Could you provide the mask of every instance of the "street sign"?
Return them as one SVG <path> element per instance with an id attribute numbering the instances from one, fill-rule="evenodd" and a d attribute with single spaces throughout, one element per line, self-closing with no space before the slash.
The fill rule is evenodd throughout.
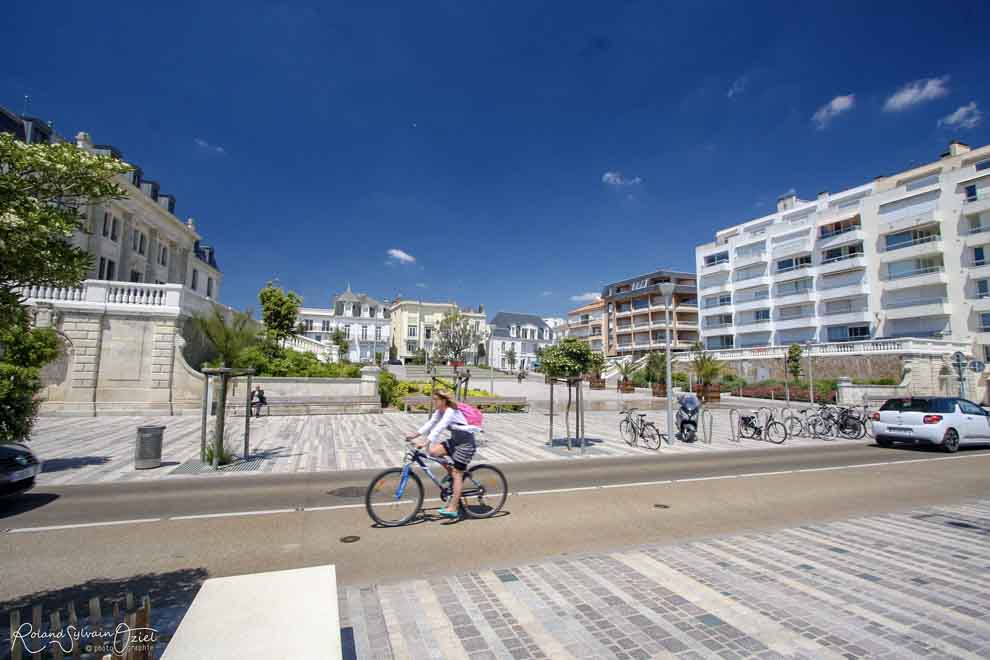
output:
<path id="1" fill-rule="evenodd" d="M 985 369 L 986 366 L 984 362 L 978 360 L 974 360 L 969 363 L 969 369 L 976 373 L 982 373 Z"/>
<path id="2" fill-rule="evenodd" d="M 952 365 L 956 370 L 958 375 L 962 376 L 961 375 L 967 366 L 968 365 L 968 361 L 963 353 L 958 351 L 953 354 L 952 359 Z"/>

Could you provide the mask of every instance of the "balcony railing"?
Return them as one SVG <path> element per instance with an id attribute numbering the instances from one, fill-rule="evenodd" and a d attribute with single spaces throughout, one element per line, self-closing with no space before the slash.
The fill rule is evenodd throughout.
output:
<path id="1" fill-rule="evenodd" d="M 737 321 L 736 326 L 745 326 L 752 325 L 769 323 L 771 319 L 768 317 L 764 318 L 761 317 L 757 318 L 750 318 L 744 319 Z"/>
<path id="2" fill-rule="evenodd" d="M 884 307 L 888 309 L 894 309 L 934 304 L 942 304 L 947 302 L 947 298 L 943 297 L 926 297 L 924 298 L 918 298 L 900 301 L 889 302 L 884 304 Z"/>
<path id="3" fill-rule="evenodd" d="M 859 230 L 863 227 L 859 225 L 854 225 L 852 226 L 842 227 L 838 229 L 824 230 L 820 231 L 818 236 L 819 240 L 823 240 L 851 232 Z"/>
<path id="4" fill-rule="evenodd" d="M 775 272 L 778 274 L 786 273 L 800 270 L 809 268 L 813 267 L 811 263 L 802 263 L 782 268 L 778 268 Z"/>
<path id="5" fill-rule="evenodd" d="M 838 315 L 862 313 L 868 312 L 868 308 L 864 306 L 857 307 L 839 308 L 829 310 L 827 308 L 823 313 L 824 316 L 834 316 Z"/>
<path id="6" fill-rule="evenodd" d="M 865 256 L 863 252 L 857 252 L 853 253 L 845 254 L 823 259 L 821 263 L 822 265 L 834 263 L 850 259 L 852 259 Z"/>
<path id="7" fill-rule="evenodd" d="M 732 305 L 732 300 L 724 301 L 705 302 L 702 309 L 711 309 L 726 306 Z"/>
<path id="8" fill-rule="evenodd" d="M 738 282 L 761 278 L 766 276 L 766 272 L 757 271 L 750 273 L 748 272 L 736 273 L 734 277 L 734 281 Z"/>
<path id="9" fill-rule="evenodd" d="M 806 310 L 797 313 L 789 313 L 781 312 L 777 320 L 783 321 L 787 321 L 808 318 L 810 318 L 814 316 L 813 312 Z"/>
<path id="10" fill-rule="evenodd" d="M 895 250 L 922 244 L 939 241 L 942 238 L 940 234 L 934 234 L 932 235 L 924 236 L 904 242 L 897 243 L 893 245 L 887 245 L 885 251 L 889 252 Z"/>
<path id="11" fill-rule="evenodd" d="M 78 287 L 66 288 L 42 286 L 30 286 L 21 291 L 21 295 L 31 301 L 45 302 L 79 308 L 109 306 L 160 313 L 187 314 L 209 313 L 216 302 L 180 284 L 154 284 L 99 280 L 86 280 Z"/>
<path id="12" fill-rule="evenodd" d="M 765 300 L 769 299 L 770 295 L 768 290 L 758 294 L 754 294 L 743 298 L 738 296 L 735 302 L 737 305 L 756 301 Z"/>
<path id="13" fill-rule="evenodd" d="M 730 327 L 734 324 L 731 322 L 720 322 L 718 323 L 705 323 L 703 327 L 706 329 L 716 329 Z"/>
<path id="14" fill-rule="evenodd" d="M 967 233 L 968 235 L 972 235 L 986 232 L 990 231 L 990 223 L 986 224 L 982 224 L 978 226 L 974 227 L 970 227 Z"/>
<path id="15" fill-rule="evenodd" d="M 930 266 L 894 274 L 887 273 L 887 280 L 896 280 L 919 275 L 940 272 L 944 272 L 944 266 Z"/>

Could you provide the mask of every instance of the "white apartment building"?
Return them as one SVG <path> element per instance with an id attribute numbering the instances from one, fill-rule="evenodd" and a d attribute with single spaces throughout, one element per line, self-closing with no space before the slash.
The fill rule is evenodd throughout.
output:
<path id="1" fill-rule="evenodd" d="M 717 232 L 715 241 L 695 248 L 703 341 L 708 348 L 750 347 L 810 342 L 834 342 L 901 337 L 931 337 L 973 342 L 976 355 L 990 356 L 990 145 L 974 149 L 955 141 L 939 160 L 836 193 L 823 192 L 810 202 L 791 195 L 780 198 L 776 212 Z"/>
<path id="2" fill-rule="evenodd" d="M 341 330 L 349 341 L 349 349 L 346 357 L 352 362 L 372 363 L 376 361 L 376 353 L 386 360 L 391 340 L 391 316 L 387 302 L 381 302 L 362 293 L 355 294 L 348 283 L 346 290 L 333 299 L 331 308 L 299 308 L 299 320 L 304 336 L 326 344 L 332 343 L 330 337 L 337 329 Z"/>
<path id="3" fill-rule="evenodd" d="M 587 344 L 593 351 L 605 354 L 606 336 L 605 330 L 607 323 L 605 312 L 605 304 L 603 300 L 596 301 L 579 307 L 568 312 L 567 323 L 563 329 L 567 337 L 573 337 Z"/>
<path id="4" fill-rule="evenodd" d="M 421 349 L 431 356 L 434 346 L 435 330 L 444 316 L 454 311 L 458 311 L 466 318 L 478 334 L 482 344 L 487 344 L 489 331 L 483 306 L 479 306 L 477 310 L 461 309 L 454 303 L 431 302 L 407 299 L 398 299 L 390 306 L 392 342 L 396 349 L 397 357 L 404 362 L 412 357 Z M 465 352 L 464 361 L 469 364 L 475 363 L 478 355 L 477 348 Z"/>
<path id="5" fill-rule="evenodd" d="M 535 315 L 500 312 L 489 322 L 492 329 L 490 344 L 490 364 L 500 369 L 511 369 L 530 370 L 538 361 L 537 352 L 543 348 L 553 344 L 555 340 L 554 330 L 540 317 Z"/>

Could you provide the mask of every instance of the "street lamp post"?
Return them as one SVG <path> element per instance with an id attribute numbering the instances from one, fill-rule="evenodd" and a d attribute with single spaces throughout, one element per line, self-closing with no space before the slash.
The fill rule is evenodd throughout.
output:
<path id="1" fill-rule="evenodd" d="M 668 445 L 672 445 L 673 435 L 673 416 L 672 393 L 671 354 L 670 315 L 670 309 L 672 302 L 672 298 L 675 287 L 674 282 L 664 282 L 659 284 L 660 290 L 665 299 L 665 340 L 666 352 L 665 356 L 666 362 L 666 387 L 667 409 L 667 437 Z"/>
<path id="2" fill-rule="evenodd" d="M 811 405 L 814 406 L 814 392 L 813 369 L 812 354 L 811 356 L 812 347 L 814 343 L 812 339 L 806 342 L 806 348 L 808 356 L 809 389 L 809 397 Z"/>

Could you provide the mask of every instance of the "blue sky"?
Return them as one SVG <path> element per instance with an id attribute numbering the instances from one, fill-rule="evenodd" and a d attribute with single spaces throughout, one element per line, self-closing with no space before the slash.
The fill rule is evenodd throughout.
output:
<path id="1" fill-rule="evenodd" d="M 178 199 L 177 214 L 192 217 L 217 252 L 225 277 L 222 299 L 230 305 L 257 307 L 256 291 L 271 277 L 302 294 L 307 305 L 322 306 L 347 283 L 376 297 L 424 297 L 501 310 L 560 315 L 609 281 L 664 267 L 693 270 L 695 245 L 711 240 L 715 229 L 770 212 L 778 196 L 792 188 L 805 199 L 937 158 L 953 137 L 977 146 L 990 142 L 988 51 L 977 27 L 990 24 L 990 5 L 931 3 L 501 3 L 241 3 L 58 3 L 41 14 L 27 2 L 7 7 L 1 34 L 0 104 L 20 111 L 25 93 L 31 96 L 30 113 L 53 121 L 65 136 L 87 129 L 97 143 L 112 143 Z"/>

